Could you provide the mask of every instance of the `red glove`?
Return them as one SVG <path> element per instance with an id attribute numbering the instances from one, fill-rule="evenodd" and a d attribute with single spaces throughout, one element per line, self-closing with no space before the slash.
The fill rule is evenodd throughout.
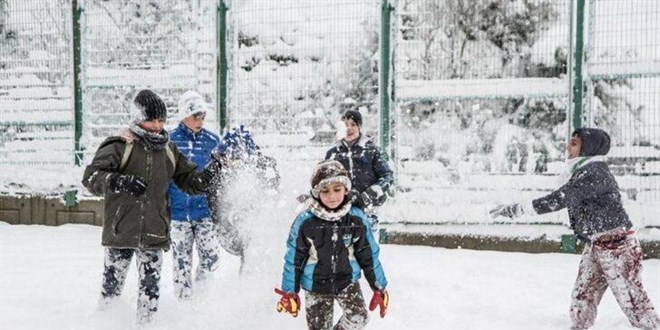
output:
<path id="1" fill-rule="evenodd" d="M 285 311 L 286 313 L 290 313 L 293 317 L 297 317 L 300 309 L 300 299 L 297 293 L 289 292 L 285 292 L 279 289 L 275 288 L 275 293 L 282 295 L 280 300 L 277 305 L 277 311 L 280 312 Z"/>
<path id="2" fill-rule="evenodd" d="M 371 311 L 375 310 L 377 306 L 380 306 L 380 314 L 381 318 L 384 318 L 386 314 L 389 303 L 389 296 L 388 292 L 384 289 L 377 291 L 375 291 L 370 302 L 369 309 Z"/>

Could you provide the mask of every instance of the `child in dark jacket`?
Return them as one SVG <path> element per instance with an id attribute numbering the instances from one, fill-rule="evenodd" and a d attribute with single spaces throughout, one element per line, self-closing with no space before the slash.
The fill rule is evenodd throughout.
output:
<path id="1" fill-rule="evenodd" d="M 336 160 L 342 164 L 348 172 L 351 179 L 355 205 L 363 209 L 370 221 L 370 226 L 375 232 L 379 223 L 378 208 L 385 203 L 388 190 L 393 182 L 393 172 L 388 164 L 384 154 L 371 138 L 361 132 L 362 122 L 362 117 L 359 111 L 353 110 L 348 110 L 341 117 L 346 129 L 346 135 L 333 147 L 326 152 L 325 159 L 331 159 Z"/>
<path id="2" fill-rule="evenodd" d="M 99 147 L 92 161 L 85 169 L 82 183 L 92 194 L 105 197 L 102 245 L 106 247 L 102 286 L 99 307 L 105 309 L 111 306 L 121 294 L 132 258 L 136 257 L 139 276 L 139 287 L 137 313 L 137 322 L 142 324 L 151 322 L 158 307 L 163 252 L 170 247 L 171 241 L 167 191 L 170 179 L 187 194 L 200 194 L 209 190 L 211 181 L 220 174 L 221 164 L 217 158 L 212 158 L 203 171 L 197 171 L 196 166 L 187 159 L 170 140 L 168 132 L 163 129 L 167 116 L 167 109 L 163 100 L 151 90 L 141 90 L 135 98 L 132 109 L 133 120 L 117 135 L 109 137 Z"/>
<path id="3" fill-rule="evenodd" d="M 309 208 L 298 215 L 292 226 L 288 240 L 281 289 L 274 290 L 282 296 L 277 306 L 278 311 L 285 311 L 297 317 L 300 304 L 298 293 L 301 287 L 305 290 L 306 316 L 309 329 L 362 329 L 369 321 L 362 292 L 358 281 L 362 270 L 374 294 L 369 307 L 371 311 L 380 305 L 380 316 L 384 317 L 388 306 L 389 298 L 386 288 L 387 281 L 379 259 L 379 247 L 372 234 L 368 219 L 362 210 L 351 205 L 348 196 L 351 186 L 351 181 L 346 170 L 338 161 L 326 160 L 317 165 L 311 180 L 313 198 L 309 200 Z M 336 299 L 345 313 L 333 328 L 333 304 Z"/>
<path id="4" fill-rule="evenodd" d="M 542 214 L 568 208 L 571 227 L 579 239 L 586 243 L 582 256 L 577 277 L 573 291 L 570 312 L 572 323 L 572 329 L 587 329 L 593 325 L 597 312 L 597 307 L 606 289 L 610 287 L 618 303 L 634 327 L 645 329 L 657 329 L 660 325 L 660 320 L 641 282 L 642 253 L 639 241 L 635 237 L 631 222 L 623 207 L 618 186 L 604 159 L 610 148 L 610 136 L 602 130 L 593 128 L 580 128 L 575 130 L 567 147 L 568 155 L 567 165 L 570 171 L 565 177 L 567 182 L 557 190 L 548 195 L 534 200 L 527 205 L 516 204 L 501 205 L 490 211 L 492 216 L 518 217 L 523 214 Z"/>

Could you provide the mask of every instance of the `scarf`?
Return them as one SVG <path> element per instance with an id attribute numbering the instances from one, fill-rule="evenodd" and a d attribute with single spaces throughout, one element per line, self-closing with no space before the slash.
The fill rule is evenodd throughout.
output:
<path id="1" fill-rule="evenodd" d="M 577 157 L 570 159 L 566 159 L 565 163 L 565 167 L 563 171 L 558 178 L 558 183 L 560 187 L 567 183 L 576 171 L 581 168 L 590 163 L 595 162 L 605 162 L 605 156 L 587 156 L 585 157 Z"/>
<path id="2" fill-rule="evenodd" d="M 162 130 L 160 134 L 156 133 L 149 132 L 145 130 L 140 127 L 135 123 L 130 123 L 129 129 L 145 146 L 149 150 L 155 151 L 164 149 L 169 141 L 169 134 L 166 130 Z"/>
<path id="3" fill-rule="evenodd" d="M 338 221 L 348 213 L 352 207 L 352 203 L 346 202 L 341 206 L 334 210 L 330 210 L 323 206 L 318 200 L 314 198 L 310 198 L 309 207 L 310 211 L 316 216 L 324 220 L 329 221 Z"/>

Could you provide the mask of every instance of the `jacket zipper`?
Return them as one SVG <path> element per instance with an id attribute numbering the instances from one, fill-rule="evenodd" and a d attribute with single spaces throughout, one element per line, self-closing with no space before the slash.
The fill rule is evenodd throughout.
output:
<path id="1" fill-rule="evenodd" d="M 333 225 L 333 230 L 332 228 L 333 233 L 331 238 L 332 242 L 332 251 L 331 262 L 332 272 L 330 278 L 331 285 L 333 294 L 337 294 L 338 293 L 334 282 L 337 269 L 337 252 L 336 250 L 338 238 L 338 227 L 336 222 L 334 222 Z"/>
<path id="2" fill-rule="evenodd" d="M 348 145 L 345 141 L 342 141 L 347 149 L 347 156 L 349 165 L 349 169 L 348 169 L 351 176 L 351 180 L 354 180 L 353 167 L 352 151 L 352 147 Z"/>
<path id="3" fill-rule="evenodd" d="M 140 226 L 141 228 L 139 240 L 139 246 L 144 247 L 143 237 L 146 232 L 145 206 L 145 202 L 149 206 L 149 200 L 147 197 L 147 191 L 142 196 L 138 197 L 138 201 L 144 199 L 144 202 L 140 202 Z M 153 160 L 152 155 L 145 147 L 146 155 L 146 176 L 148 181 L 147 186 L 148 188 L 151 183 L 152 169 Z"/>

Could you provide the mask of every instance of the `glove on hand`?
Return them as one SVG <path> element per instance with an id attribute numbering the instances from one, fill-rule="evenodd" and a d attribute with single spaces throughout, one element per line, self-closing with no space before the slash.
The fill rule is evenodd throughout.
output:
<path id="1" fill-rule="evenodd" d="M 300 203 L 304 203 L 310 199 L 311 198 L 312 198 L 311 194 L 307 193 L 303 193 L 305 194 L 301 194 L 295 198 Z"/>
<path id="2" fill-rule="evenodd" d="M 374 184 L 366 189 L 364 193 L 368 195 L 372 202 L 373 207 L 374 206 L 380 206 L 384 204 L 386 197 L 383 190 L 381 186 L 377 184 Z"/>
<path id="3" fill-rule="evenodd" d="M 138 176 L 134 175 L 128 175 L 115 173 L 110 177 L 109 184 L 110 189 L 116 193 L 124 192 L 136 197 L 141 195 L 145 193 L 147 185 L 144 179 Z"/>
<path id="4" fill-rule="evenodd" d="M 358 195 L 356 199 L 356 204 L 363 208 L 368 208 L 372 206 L 379 206 L 383 204 L 385 200 L 385 196 L 383 190 L 379 185 L 376 184 L 369 187 L 363 192 Z"/>
<path id="5" fill-rule="evenodd" d="M 201 181 L 205 184 L 207 188 L 211 188 L 211 183 L 215 178 L 219 176 L 222 168 L 221 157 L 219 153 L 213 152 L 211 155 L 211 160 L 207 166 L 200 173 L 199 177 Z"/>
<path id="6" fill-rule="evenodd" d="M 493 209 L 489 212 L 492 218 L 500 216 L 508 217 L 509 218 L 513 218 L 523 216 L 524 212 L 520 204 L 516 203 L 517 204 L 503 205 L 499 205 Z"/>
<path id="7" fill-rule="evenodd" d="M 389 296 L 388 292 L 384 289 L 375 291 L 370 302 L 369 307 L 369 311 L 374 311 L 378 305 L 380 307 L 380 314 L 381 318 L 384 318 L 386 314 L 389 303 Z"/>
<path id="8" fill-rule="evenodd" d="M 279 289 L 275 288 L 275 293 L 282 295 L 277 305 L 277 312 L 282 312 L 283 311 L 290 314 L 294 317 L 297 317 L 300 309 L 300 299 L 297 293 L 289 292 L 285 292 Z"/>

